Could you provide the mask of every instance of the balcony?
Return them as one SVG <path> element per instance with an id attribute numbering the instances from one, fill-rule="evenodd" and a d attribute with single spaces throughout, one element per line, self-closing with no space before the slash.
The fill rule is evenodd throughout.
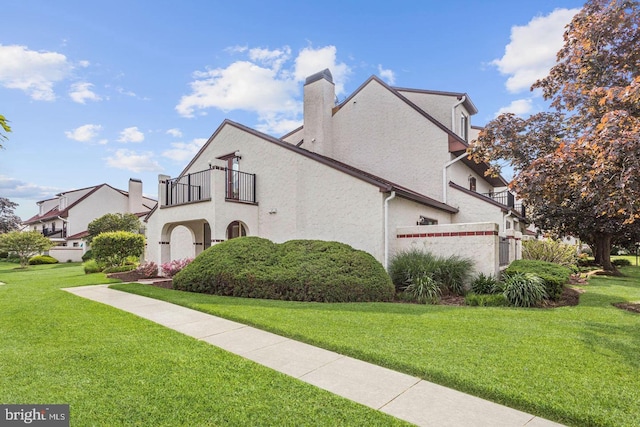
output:
<path id="1" fill-rule="evenodd" d="M 159 195 L 161 207 L 168 207 L 200 202 L 211 200 L 213 183 L 212 174 L 219 171 L 224 173 L 225 181 L 225 200 L 239 202 L 256 204 L 256 194 L 255 190 L 256 180 L 255 174 L 251 174 L 231 169 L 214 166 L 212 168 L 182 176 L 177 178 L 161 181 L 161 190 Z"/>
<path id="2" fill-rule="evenodd" d="M 482 193 L 482 195 L 491 199 L 511 209 L 519 215 L 526 218 L 526 208 L 523 202 L 515 202 L 515 197 L 512 192 L 506 191 L 502 191 L 497 193 Z"/>
<path id="3" fill-rule="evenodd" d="M 50 238 L 66 238 L 67 234 L 66 229 L 47 228 L 43 228 L 41 232 L 42 232 L 43 236 Z"/>

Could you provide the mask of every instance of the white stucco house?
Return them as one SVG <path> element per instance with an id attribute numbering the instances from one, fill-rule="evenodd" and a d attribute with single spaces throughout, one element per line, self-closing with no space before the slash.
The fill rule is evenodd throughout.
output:
<path id="1" fill-rule="evenodd" d="M 478 111 L 467 94 L 391 87 L 374 75 L 342 102 L 336 104 L 335 88 L 330 71 L 325 70 L 307 78 L 304 87 L 304 125 L 278 139 L 227 119 L 223 122 L 177 178 L 159 175 L 158 204 L 147 216 L 147 259 L 159 263 L 178 258 L 174 230 L 189 231 L 194 256 L 213 244 L 242 235 L 255 235 L 279 242 L 295 239 L 319 239 L 343 242 L 370 253 L 386 266 L 389 259 L 396 251 L 414 246 L 430 250 L 438 254 L 467 256 L 475 260 L 477 272 L 497 273 L 501 265 L 518 256 L 520 238 L 526 222 L 523 209 L 506 189 L 505 179 L 484 176 L 487 166 L 467 159 L 468 142 L 480 129 L 471 126 L 470 119 Z"/>
<path id="2" fill-rule="evenodd" d="M 25 231 L 39 231 L 56 245 L 49 250 L 50 255 L 62 262 L 69 260 L 79 262 L 87 249 L 83 238 L 87 236 L 88 223 L 108 213 L 132 213 L 144 218 L 156 204 L 156 200 L 143 196 L 142 191 L 142 181 L 134 179 L 129 179 L 128 191 L 117 189 L 107 184 L 103 184 L 59 193 L 55 197 L 37 202 L 39 209 L 38 214 L 23 222 Z"/>

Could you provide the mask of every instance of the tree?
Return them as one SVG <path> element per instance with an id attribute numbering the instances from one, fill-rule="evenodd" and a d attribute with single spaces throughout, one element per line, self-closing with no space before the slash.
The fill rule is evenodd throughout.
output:
<path id="1" fill-rule="evenodd" d="M 102 233 L 107 232 L 121 231 L 134 232 L 138 232 L 140 228 L 140 220 L 136 215 L 129 213 L 108 213 L 88 224 L 88 235 L 85 240 L 90 244 L 92 243 L 93 239 Z"/>
<path id="2" fill-rule="evenodd" d="M 0 114 L 0 126 L 6 133 L 11 132 L 11 128 L 8 124 L 8 122 L 4 116 Z M 8 139 L 7 138 L 7 136 L 1 132 L 0 133 L 0 141 Z M 0 149 L 4 147 L 0 144 Z"/>
<path id="3" fill-rule="evenodd" d="M 35 231 L 22 232 L 18 231 L 11 231 L 11 232 L 0 235 L 0 250 L 16 253 L 20 259 L 20 265 L 24 268 L 28 263 L 30 257 L 50 249 L 53 245 L 53 243 L 39 232 Z"/>
<path id="4" fill-rule="evenodd" d="M 13 202 L 6 198 L 0 197 L 0 234 L 7 233 L 13 230 L 18 229 L 21 223 L 21 219 L 16 215 L 14 214 L 14 210 L 18 205 L 17 203 Z"/>
<path id="5" fill-rule="evenodd" d="M 128 257 L 133 257 L 140 258 L 144 252 L 145 240 L 144 235 L 122 231 L 115 231 L 102 233 L 93 240 L 92 250 L 96 261 L 100 264 L 106 265 L 107 267 L 124 265 Z"/>
<path id="6" fill-rule="evenodd" d="M 640 116 L 640 8 L 638 1 L 616 0 L 589 0 L 567 27 L 564 36 L 564 45 L 557 55 L 557 63 L 546 77 L 534 83 L 531 90 L 540 88 L 545 99 L 550 100 L 550 111 L 523 119 L 509 113 L 501 115 L 489 123 L 468 151 L 476 161 L 506 160 L 511 162 L 516 174 L 510 186 L 532 207 L 532 219 L 542 228 L 556 233 L 576 235 L 593 246 L 597 261 L 607 270 L 615 270 L 610 259 L 611 243 L 625 235 L 637 235 L 640 224 Z M 492 167 L 491 172 L 499 172 L 499 167 Z"/>

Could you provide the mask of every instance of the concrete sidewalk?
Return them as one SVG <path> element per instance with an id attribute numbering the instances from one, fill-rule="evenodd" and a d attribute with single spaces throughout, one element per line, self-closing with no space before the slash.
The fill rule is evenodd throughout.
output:
<path id="1" fill-rule="evenodd" d="M 111 289 L 106 285 L 68 288 L 64 290 L 79 296 L 113 306 L 211 344 L 336 394 L 420 426 L 455 427 L 471 426 L 512 427 L 520 426 L 535 427 L 561 426 L 559 424 L 410 376 L 283 337 L 235 322 L 169 303 Z"/>

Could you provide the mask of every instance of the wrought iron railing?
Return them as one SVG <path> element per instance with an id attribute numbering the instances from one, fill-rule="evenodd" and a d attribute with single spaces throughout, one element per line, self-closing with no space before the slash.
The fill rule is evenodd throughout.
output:
<path id="1" fill-rule="evenodd" d="M 508 265 L 510 262 L 510 244 L 509 239 L 504 237 L 500 237 L 499 242 L 499 265 L 502 266 Z"/>
<path id="2" fill-rule="evenodd" d="M 256 184 L 256 175 L 239 171 L 238 170 L 226 169 L 227 177 L 227 182 L 225 194 L 225 198 L 228 200 L 245 202 L 256 203 L 256 194 L 255 190 Z"/>
<path id="3" fill-rule="evenodd" d="M 520 202 L 516 203 L 515 201 L 515 197 L 512 192 L 506 191 L 502 191 L 497 193 L 482 193 L 482 195 L 490 198 L 496 202 L 513 209 L 517 213 L 525 218 L 526 211 L 524 203 Z"/>
<path id="4" fill-rule="evenodd" d="M 211 199 L 211 181 L 210 176 L 211 170 L 207 169 L 202 171 L 184 175 L 180 177 L 164 181 L 162 193 L 160 196 L 161 200 L 161 206 L 174 206 Z"/>

